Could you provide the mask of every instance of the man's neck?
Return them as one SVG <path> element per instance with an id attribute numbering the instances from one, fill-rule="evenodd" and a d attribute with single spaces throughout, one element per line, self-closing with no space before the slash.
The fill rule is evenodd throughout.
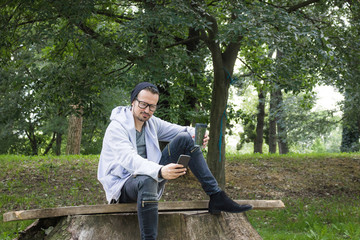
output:
<path id="1" fill-rule="evenodd" d="M 138 120 L 139 119 L 134 118 L 135 128 L 138 132 L 141 132 L 142 128 L 144 124 L 145 123 Z"/>

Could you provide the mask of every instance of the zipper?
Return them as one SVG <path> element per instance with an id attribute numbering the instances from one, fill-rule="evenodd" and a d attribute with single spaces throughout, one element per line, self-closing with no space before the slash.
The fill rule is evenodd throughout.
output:
<path id="1" fill-rule="evenodd" d="M 152 201 L 148 200 L 148 201 L 143 200 L 142 203 L 142 207 L 145 207 L 145 203 L 158 203 L 158 201 Z"/>
<path id="2" fill-rule="evenodd" d="M 194 147 L 190 152 L 192 153 L 196 150 L 200 148 L 201 147 Z"/>

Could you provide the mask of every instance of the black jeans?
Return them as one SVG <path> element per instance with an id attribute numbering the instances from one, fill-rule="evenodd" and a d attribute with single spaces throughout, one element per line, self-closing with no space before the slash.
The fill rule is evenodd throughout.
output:
<path id="1" fill-rule="evenodd" d="M 166 182 L 166 180 L 159 182 L 148 176 L 142 175 L 137 176 L 133 176 L 128 179 L 121 191 L 119 202 L 124 203 L 133 202 L 137 202 L 138 216 L 141 238 L 147 240 L 156 239 L 158 226 L 158 202 L 160 198 Z M 162 157 L 160 161 L 161 166 L 171 163 L 176 163 L 178 158 L 182 154 L 186 154 L 191 156 L 189 167 L 194 175 L 196 176 L 205 192 L 209 195 L 219 192 L 221 190 L 218 186 L 217 182 L 210 171 L 200 149 L 194 146 L 194 143 L 191 137 L 188 133 L 180 133 L 166 146 L 162 153 Z"/>

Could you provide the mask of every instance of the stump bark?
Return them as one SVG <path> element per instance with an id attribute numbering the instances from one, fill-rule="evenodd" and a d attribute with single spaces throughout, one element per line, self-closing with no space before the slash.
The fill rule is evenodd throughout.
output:
<path id="1" fill-rule="evenodd" d="M 134 213 L 122 213 L 119 214 L 78 215 L 48 219 L 39 219 L 30 226 L 19 236 L 18 240 L 25 240 L 29 239 L 36 240 L 99 240 L 103 239 L 106 240 L 136 240 L 140 239 L 137 215 Z M 190 211 L 186 212 L 165 212 L 159 213 L 159 219 L 158 240 L 182 240 L 186 239 L 193 240 L 260 240 L 262 239 L 249 222 L 245 213 L 236 214 L 234 213 L 222 213 L 219 215 L 212 215 L 204 211 Z"/>

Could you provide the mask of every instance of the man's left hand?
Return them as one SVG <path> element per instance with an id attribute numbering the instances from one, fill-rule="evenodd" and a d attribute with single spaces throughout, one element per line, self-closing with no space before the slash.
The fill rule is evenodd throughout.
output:
<path id="1" fill-rule="evenodd" d="M 204 136 L 203 144 L 203 148 L 205 148 L 207 145 L 210 138 L 209 137 L 207 131 Z"/>

